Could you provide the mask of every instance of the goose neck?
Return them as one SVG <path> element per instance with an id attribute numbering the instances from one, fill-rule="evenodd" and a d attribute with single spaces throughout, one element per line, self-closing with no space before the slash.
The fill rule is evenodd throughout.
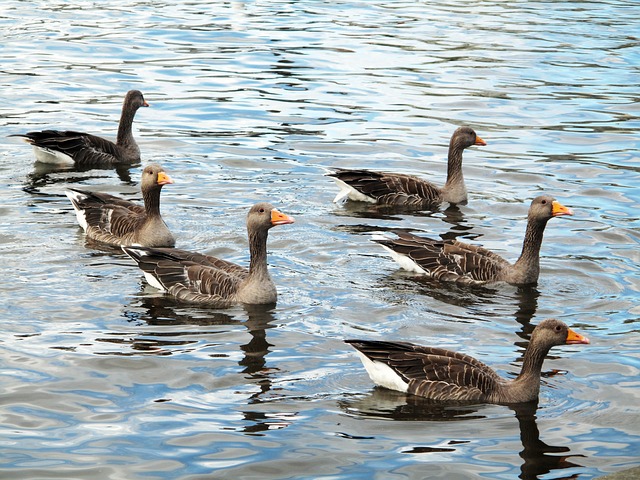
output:
<path id="1" fill-rule="evenodd" d="M 525 233 L 521 255 L 516 264 L 525 270 L 535 269 L 539 269 L 539 257 L 541 246 L 543 240 L 544 230 L 546 226 L 546 221 L 542 221 L 533 219 L 529 219 Z"/>
<path id="2" fill-rule="evenodd" d="M 160 200 L 161 186 L 153 186 L 155 187 L 144 189 L 142 191 L 145 208 L 145 210 L 148 216 L 160 216 Z"/>
<path id="3" fill-rule="evenodd" d="M 458 183 L 463 183 L 462 162 L 464 148 L 460 147 L 453 138 L 450 143 L 448 157 L 448 164 L 446 185 L 449 186 Z"/>
<path id="4" fill-rule="evenodd" d="M 132 109 L 130 105 L 125 104 L 123 107 L 120 119 L 117 136 L 116 143 L 119 145 L 127 144 L 133 140 L 132 127 L 133 122 L 136 111 L 135 109 Z"/>
<path id="5" fill-rule="evenodd" d="M 262 230 L 249 230 L 248 235 L 249 240 L 250 260 L 249 275 L 253 277 L 258 276 L 269 277 L 267 266 L 267 242 L 268 230 Z"/>

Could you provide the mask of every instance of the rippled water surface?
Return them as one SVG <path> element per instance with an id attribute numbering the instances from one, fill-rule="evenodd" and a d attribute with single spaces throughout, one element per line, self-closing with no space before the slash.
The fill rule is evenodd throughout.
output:
<path id="1" fill-rule="evenodd" d="M 0 120 L 5 140 L 0 151 L 0 246 L 3 261 L 2 292 L 0 477 L 21 479 L 372 478 L 591 478 L 637 465 L 640 457 L 638 308 L 639 168 L 640 3 L 636 2 L 526 2 L 290 1 L 252 2 L 30 1 L 4 0 L 0 6 Z M 134 128 L 145 162 L 160 162 L 177 182 L 163 190 L 163 213 L 180 246 L 247 263 L 244 217 L 250 204 L 266 199 L 298 221 L 271 231 L 268 260 L 280 295 L 277 307 L 219 311 L 177 304 L 154 291 L 126 257 L 87 245 L 63 191 L 70 186 L 91 188 L 137 199 L 141 165 L 115 170 L 54 169 L 35 163 L 31 147 L 7 135 L 48 128 L 85 130 L 108 137 L 115 136 L 122 97 L 129 88 L 141 89 L 152 108 L 139 110 Z M 536 322 L 554 315 L 591 338 L 591 345 L 555 347 L 546 363 L 538 409 L 497 406 L 444 407 L 374 387 L 344 337 L 384 338 L 439 345 L 473 354 L 508 376 L 518 373 L 526 340 Z M 369 237 L 371 231 L 402 228 L 480 243 L 514 260 L 519 254 L 529 201 L 545 191 L 576 211 L 574 216 L 550 220 L 542 250 L 542 271 L 538 287 L 454 288 L 429 282 L 401 271 Z M 393 170 L 445 181 L 447 143 L 455 127 L 470 124 L 489 145 L 466 150 L 464 168 L 470 199 L 467 206 L 413 214 L 331 202 L 338 190 L 323 173 L 335 166 Z"/>

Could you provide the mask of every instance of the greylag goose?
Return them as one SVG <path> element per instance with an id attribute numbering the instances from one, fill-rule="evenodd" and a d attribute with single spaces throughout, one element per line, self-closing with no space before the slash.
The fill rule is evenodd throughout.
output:
<path id="1" fill-rule="evenodd" d="M 462 284 L 482 284 L 502 281 L 516 285 L 534 284 L 538 280 L 540 268 L 539 263 L 539 255 L 544 232 L 548 220 L 554 217 L 573 214 L 572 210 L 564 206 L 550 196 L 543 195 L 535 198 L 530 205 L 526 230 L 521 254 L 518 260 L 512 264 L 500 256 L 482 247 L 471 245 L 455 240 L 437 240 L 403 232 L 397 232 L 397 238 L 389 238 L 383 235 L 374 235 L 372 240 L 382 245 L 402 268 L 413 272 L 425 274 L 437 280 L 455 282 Z"/>
<path id="2" fill-rule="evenodd" d="M 144 207 L 113 195 L 76 189 L 70 189 L 65 192 L 72 203 L 79 223 L 85 231 L 88 238 L 107 244 L 115 246 L 128 245 L 139 245 L 153 247 L 171 247 L 175 246 L 175 240 L 160 214 L 160 195 L 163 185 L 174 183 L 171 177 L 158 164 L 150 164 L 143 169 L 141 183 L 141 189 L 144 201 Z"/>
<path id="3" fill-rule="evenodd" d="M 447 181 L 443 187 L 439 187 L 432 183 L 414 176 L 401 174 L 370 171 L 366 170 L 338 169 L 327 175 L 333 178 L 341 189 L 333 202 L 341 203 L 347 200 L 361 201 L 385 205 L 394 205 L 419 209 L 433 207 L 445 202 L 453 204 L 463 204 L 467 202 L 467 193 L 462 170 L 462 158 L 464 149 L 474 145 L 485 146 L 486 142 L 479 137 L 474 130 L 469 127 L 460 127 L 454 131 L 449 144 Z"/>
<path id="4" fill-rule="evenodd" d="M 133 259 L 143 271 L 149 284 L 185 302 L 206 304 L 218 308 L 226 308 L 236 304 L 268 304 L 275 303 L 277 299 L 276 287 L 269 274 L 267 264 L 267 239 L 269 229 L 274 226 L 294 223 L 293 218 L 280 212 L 268 203 L 258 203 L 249 210 L 246 221 L 249 241 L 250 265 L 248 269 L 212 256 L 176 249 L 132 247 L 123 246 L 123 251 Z"/>
<path id="5" fill-rule="evenodd" d="M 43 163 L 75 165 L 79 167 L 87 166 L 110 167 L 119 164 L 140 162 L 140 151 L 132 133 L 132 126 L 135 114 L 140 107 L 149 107 L 142 94 L 139 90 L 129 90 L 124 99 L 118 130 L 116 142 L 83 132 L 50 130 L 29 132 L 25 134 L 11 135 L 23 137 L 34 147 L 36 159 Z"/>
<path id="6" fill-rule="evenodd" d="M 517 378 L 510 380 L 503 379 L 492 369 L 478 360 L 468 355 L 439 348 L 415 345 L 411 343 L 367 340 L 345 340 L 357 350 L 366 369 L 373 382 L 386 388 L 416 395 L 439 401 L 468 401 L 485 403 L 508 404 L 528 402 L 537 400 L 539 394 L 541 371 L 544 359 L 551 347 L 566 344 L 590 344 L 589 339 L 569 329 L 565 323 L 555 319 L 545 319 L 533 330 L 529 344 L 525 352 L 521 371 Z"/>

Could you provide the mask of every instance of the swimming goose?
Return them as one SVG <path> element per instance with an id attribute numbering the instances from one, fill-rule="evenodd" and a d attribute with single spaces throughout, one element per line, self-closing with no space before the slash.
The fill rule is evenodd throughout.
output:
<path id="1" fill-rule="evenodd" d="M 535 284 L 539 276 L 539 255 L 545 227 L 549 219 L 554 217 L 573 214 L 572 210 L 562 205 L 551 196 L 544 195 L 535 198 L 530 205 L 526 230 L 521 254 L 518 260 L 512 264 L 500 256 L 482 247 L 471 245 L 455 240 L 436 240 L 403 232 L 397 232 L 397 238 L 389 238 L 383 235 L 376 235 L 371 239 L 380 244 L 386 249 L 403 269 L 425 274 L 437 280 L 455 282 L 462 284 L 482 284 L 502 281 L 517 285 Z"/>
<path id="2" fill-rule="evenodd" d="M 119 164 L 140 162 L 140 150 L 133 137 L 132 126 L 135 114 L 140 107 L 149 107 L 141 92 L 137 90 L 131 90 L 125 95 L 117 136 L 116 143 L 101 137 L 82 132 L 72 131 L 45 130 L 13 135 L 22 137 L 34 147 L 36 159 L 43 163 L 75 165 L 79 167 L 87 166 L 108 167 Z"/>
<path id="3" fill-rule="evenodd" d="M 123 251 L 133 259 L 143 271 L 149 284 L 168 293 L 181 301 L 205 304 L 218 308 L 225 308 L 237 304 L 268 304 L 275 303 L 277 299 L 276 287 L 269 274 L 267 264 L 267 239 L 269 229 L 274 226 L 295 223 L 293 218 L 280 212 L 268 203 L 258 203 L 249 210 L 246 221 L 249 241 L 250 259 L 249 269 L 211 256 L 182 250 L 161 248 L 123 247 Z"/>
<path id="4" fill-rule="evenodd" d="M 388 389 L 396 390 L 440 401 L 469 401 L 486 403 L 507 404 L 529 402 L 537 399 L 539 394 L 541 371 L 543 362 L 551 347 L 566 344 L 590 344 L 589 339 L 569 329 L 565 323 L 555 319 L 545 319 L 532 332 L 531 339 L 524 355 L 521 373 L 513 380 L 504 379 L 489 367 L 471 356 L 435 347 L 418 346 L 410 343 L 367 340 L 345 340 L 357 350 L 366 369 L 373 382 Z"/>
<path id="5" fill-rule="evenodd" d="M 467 202 L 467 194 L 462 171 L 462 157 L 464 149 L 474 145 L 485 146 L 486 142 L 476 135 L 475 131 L 469 127 L 460 127 L 454 131 L 450 141 L 448 157 L 448 170 L 446 183 L 443 187 L 439 187 L 432 183 L 414 176 L 364 170 L 338 169 L 327 175 L 334 178 L 341 190 L 335 198 L 334 202 L 341 203 L 347 200 L 361 201 L 379 204 L 394 205 L 420 209 L 437 206 L 441 203 L 462 204 Z"/>
<path id="6" fill-rule="evenodd" d="M 116 246 L 127 245 L 140 245 L 154 247 L 171 247 L 175 246 L 175 240 L 160 214 L 160 195 L 163 185 L 175 183 L 160 165 L 150 164 L 142 171 L 141 189 L 144 201 L 144 207 L 113 195 L 76 189 L 70 189 L 65 192 L 72 203 L 79 223 L 85 231 L 88 238 L 107 244 Z"/>

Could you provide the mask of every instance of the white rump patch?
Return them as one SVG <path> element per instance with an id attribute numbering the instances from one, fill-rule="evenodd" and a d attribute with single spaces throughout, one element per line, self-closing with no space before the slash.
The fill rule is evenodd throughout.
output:
<path id="1" fill-rule="evenodd" d="M 76 204 L 76 203 L 81 201 L 85 196 L 77 192 L 73 191 L 65 191 L 66 196 L 68 197 L 72 204 L 76 214 L 77 220 L 79 224 L 83 229 L 86 233 L 88 226 L 84 210 L 80 209 Z"/>
<path id="2" fill-rule="evenodd" d="M 400 254 L 396 252 L 390 248 L 382 244 L 378 244 L 385 249 L 401 268 L 406 270 L 412 272 L 429 275 L 430 274 L 419 265 L 406 255 Z M 371 237 L 372 240 L 393 240 L 392 238 L 383 234 L 379 233 L 374 233 Z"/>
<path id="3" fill-rule="evenodd" d="M 47 164 L 52 164 L 62 166 L 71 166 L 75 164 L 73 158 L 61 152 L 45 148 L 40 147 L 33 145 L 34 154 L 37 161 Z"/>
<path id="4" fill-rule="evenodd" d="M 345 202 L 348 199 L 355 201 L 367 202 L 372 203 L 376 203 L 375 199 L 361 193 L 338 178 L 332 177 L 333 179 L 340 188 L 340 192 L 336 196 L 333 201 L 340 204 Z"/>
<path id="5" fill-rule="evenodd" d="M 167 292 L 165 288 L 155 276 L 151 273 L 144 271 L 146 272 L 143 272 L 146 279 L 149 284 L 150 285 L 155 288 L 163 292 Z"/>
<path id="6" fill-rule="evenodd" d="M 360 358 L 372 381 L 376 384 L 389 389 L 407 393 L 408 389 L 408 384 L 390 367 L 384 363 L 377 361 L 373 361 L 360 352 L 356 350 Z"/>

